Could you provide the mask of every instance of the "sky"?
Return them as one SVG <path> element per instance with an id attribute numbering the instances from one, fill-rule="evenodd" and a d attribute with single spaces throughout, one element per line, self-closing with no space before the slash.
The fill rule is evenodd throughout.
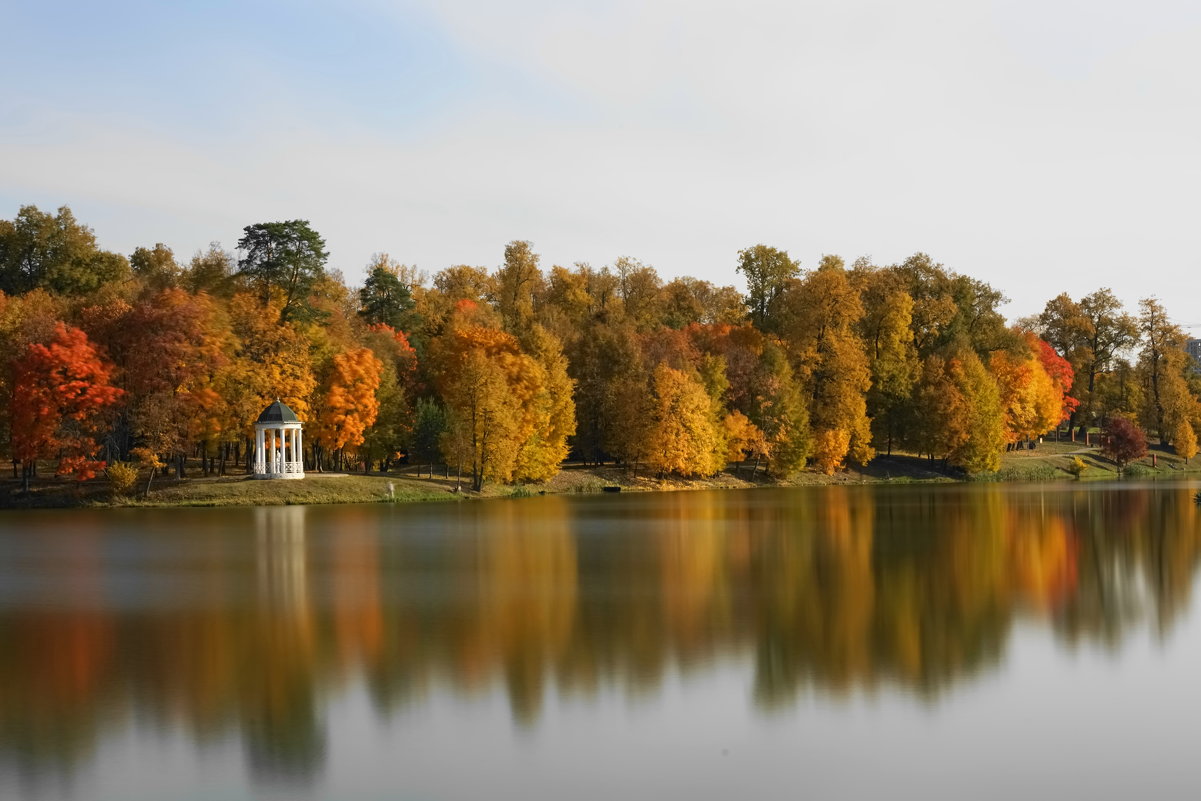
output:
<path id="1" fill-rule="evenodd" d="M 1201 3 L 1168 1 L 958 0 L 627 1 L 313 0 L 38 2 L 0 0 L 7 36 L 0 58 L 0 218 L 12 218 L 25 203 L 47 210 L 67 204 L 108 249 L 124 253 L 163 241 L 184 261 L 215 240 L 232 250 L 245 225 L 304 218 L 327 240 L 331 266 L 358 285 L 373 254 L 381 252 L 432 273 L 453 264 L 499 267 L 507 241 L 529 239 L 546 267 L 586 262 L 598 268 L 626 255 L 654 266 L 665 279 L 686 275 L 741 287 L 736 252 L 760 242 L 785 250 L 806 270 L 827 254 L 891 265 L 918 251 L 1005 292 L 1010 319 L 1036 313 L 1061 291 L 1076 298 L 1108 286 L 1134 311 L 1140 298 L 1158 295 L 1176 320 L 1200 336 Z"/>

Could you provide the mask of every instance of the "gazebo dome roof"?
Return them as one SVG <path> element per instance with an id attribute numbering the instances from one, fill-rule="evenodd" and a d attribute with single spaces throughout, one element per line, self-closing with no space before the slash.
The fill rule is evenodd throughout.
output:
<path id="1" fill-rule="evenodd" d="M 256 423 L 296 423 L 300 422 L 295 413 L 278 399 L 264 409 L 256 421 Z"/>

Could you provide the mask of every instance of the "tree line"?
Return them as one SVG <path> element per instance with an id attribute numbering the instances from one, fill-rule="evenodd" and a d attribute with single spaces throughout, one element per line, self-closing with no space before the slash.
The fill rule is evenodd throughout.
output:
<path id="1" fill-rule="evenodd" d="M 99 249 L 93 232 L 64 207 L 52 214 L 27 205 L 0 226 L 0 444 L 27 483 L 41 461 L 56 461 L 59 474 L 87 478 L 116 463 L 183 471 L 187 460 L 199 458 L 205 474 L 250 469 L 253 423 L 262 407 L 279 397 L 305 421 L 309 469 L 443 465 L 471 478 L 472 485 L 548 480 L 567 458 L 685 476 L 709 476 L 730 466 L 783 478 L 806 469 L 830 473 L 899 451 L 941 460 L 971 473 L 995 471 L 1002 453 L 1066 423 L 1070 432 L 1108 427 L 1137 443 L 1145 430 L 1188 459 L 1196 453 L 1200 382 L 1185 349 L 1186 338 L 1156 298 L 1142 300 L 1135 316 L 1107 289 L 1050 299 L 1042 313 L 1010 325 L 999 311 L 1004 295 L 981 280 L 951 271 L 922 252 L 892 266 L 828 255 L 807 270 L 783 250 L 760 244 L 739 252 L 731 267 L 744 278 L 747 292 L 686 276 L 666 281 L 651 266 L 625 256 L 608 265 L 543 266 L 529 241 L 506 244 L 499 268 L 453 265 L 429 276 L 382 253 L 372 258 L 362 287 L 352 288 L 329 265 L 324 239 L 304 220 L 247 225 L 233 254 L 216 243 L 184 263 L 164 244 L 137 248 L 129 257 Z"/>

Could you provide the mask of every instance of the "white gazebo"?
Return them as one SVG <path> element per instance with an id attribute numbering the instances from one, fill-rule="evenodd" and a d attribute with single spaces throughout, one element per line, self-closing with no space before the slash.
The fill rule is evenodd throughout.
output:
<path id="1" fill-rule="evenodd" d="M 260 479 L 299 479 L 304 477 L 302 423 L 290 408 L 277 399 L 261 413 L 255 424 L 256 446 L 253 477 Z"/>

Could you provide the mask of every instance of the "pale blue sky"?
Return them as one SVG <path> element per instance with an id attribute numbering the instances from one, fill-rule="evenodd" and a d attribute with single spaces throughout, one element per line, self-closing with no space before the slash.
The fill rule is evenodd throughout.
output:
<path id="1" fill-rule="evenodd" d="M 986 280 L 1013 298 L 1011 317 L 1037 312 L 1051 296 L 1111 286 L 1131 307 L 1144 295 L 1159 294 L 1179 321 L 1201 323 L 1197 185 L 1201 184 L 1201 7 L 1185 2 L 964 2 L 953 0 L 802 2 L 401 2 L 17 3 L 0 1 L 7 36 L 0 58 L 0 216 L 11 217 L 21 204 L 69 205 L 107 247 L 122 252 L 163 240 L 183 261 L 215 239 L 232 248 L 245 224 L 306 217 L 327 239 L 332 265 L 355 284 L 371 254 L 381 250 L 430 272 L 461 262 L 495 268 L 507 240 L 530 239 L 547 266 L 585 260 L 598 266 L 626 254 L 653 265 L 667 278 L 686 274 L 732 284 L 737 250 L 760 242 L 782 247 L 811 268 L 825 252 L 892 263 L 922 249 L 955 270 Z"/>

